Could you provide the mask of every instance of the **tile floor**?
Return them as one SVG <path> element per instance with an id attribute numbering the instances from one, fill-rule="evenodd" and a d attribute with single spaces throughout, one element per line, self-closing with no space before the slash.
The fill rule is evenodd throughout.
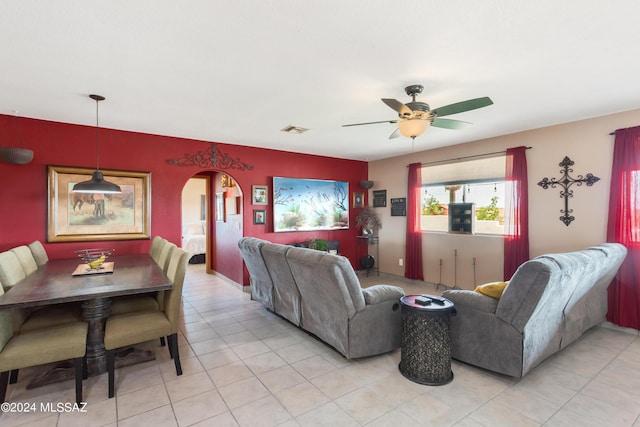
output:
<path id="1" fill-rule="evenodd" d="M 404 378 L 398 371 L 400 351 L 380 356 L 350 361 L 249 299 L 249 295 L 216 276 L 204 274 L 202 266 L 189 266 L 184 291 L 184 322 L 179 344 L 185 374 L 178 378 L 166 350 L 155 342 L 146 344 L 155 348 L 158 359 L 154 361 L 116 371 L 116 398 L 108 400 L 106 374 L 85 380 L 86 413 L 5 413 L 0 415 L 1 426 L 181 426 L 392 426 L 640 426 L 640 339 L 639 335 L 604 327 L 596 327 L 568 348 L 545 362 L 522 380 L 502 376 L 456 362 L 451 363 L 455 378 L 447 385 L 435 387 L 419 385 Z M 18 384 L 9 387 L 8 401 L 29 403 L 74 401 L 73 381 L 26 391 L 25 385 L 38 369 L 24 369 Z M 407 284 L 385 276 L 362 278 L 363 286 L 377 281 L 404 285 L 407 293 L 435 292 L 430 285 Z"/>

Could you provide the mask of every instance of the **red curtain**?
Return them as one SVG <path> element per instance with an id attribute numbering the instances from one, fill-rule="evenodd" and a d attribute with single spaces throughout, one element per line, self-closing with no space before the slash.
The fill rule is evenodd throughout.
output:
<path id="1" fill-rule="evenodd" d="M 626 246 L 628 250 L 628 254 L 620 269 L 608 289 L 608 309 L 607 320 L 620 326 L 640 329 L 640 195 L 640 126 L 632 128 L 616 130 L 610 190 L 609 212 L 607 234 L 607 241 L 620 243 Z"/>
<path id="2" fill-rule="evenodd" d="M 421 191 L 421 163 L 414 163 L 409 165 L 408 181 L 407 202 L 406 254 L 405 277 L 410 279 L 419 280 L 423 280 L 422 251 L 421 211 L 420 195 Z"/>
<path id="3" fill-rule="evenodd" d="M 507 149 L 506 158 L 505 188 L 506 198 L 504 220 L 505 231 L 504 238 L 504 280 L 509 280 L 520 265 L 529 259 L 528 203 L 528 187 L 526 153 L 526 147 L 522 146 Z"/>

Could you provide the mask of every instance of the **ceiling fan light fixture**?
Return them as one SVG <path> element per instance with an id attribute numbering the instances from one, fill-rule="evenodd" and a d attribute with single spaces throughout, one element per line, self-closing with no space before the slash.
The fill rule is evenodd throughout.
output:
<path id="1" fill-rule="evenodd" d="M 116 184 L 104 180 L 103 175 L 99 168 L 99 140 L 98 136 L 99 126 L 99 120 L 98 107 L 99 101 L 105 100 L 105 97 L 98 95 L 92 95 L 94 94 L 88 96 L 96 102 L 96 169 L 93 173 L 91 178 L 92 179 L 78 183 L 73 186 L 72 192 L 81 193 L 92 193 L 115 194 L 122 192 L 121 188 Z"/>
<path id="2" fill-rule="evenodd" d="M 406 120 L 402 120 L 398 122 L 398 126 L 401 134 L 408 138 L 415 138 L 424 134 L 430 125 L 430 121 L 421 119 L 408 119 Z"/>

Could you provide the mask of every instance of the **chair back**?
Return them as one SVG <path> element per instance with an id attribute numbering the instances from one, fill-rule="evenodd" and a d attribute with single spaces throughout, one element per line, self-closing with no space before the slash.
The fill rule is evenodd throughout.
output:
<path id="1" fill-rule="evenodd" d="M 25 275 L 29 275 L 37 270 L 38 266 L 29 247 L 25 245 L 14 248 L 10 250 L 15 253 L 25 273 Z"/>
<path id="2" fill-rule="evenodd" d="M 28 245 L 29 248 L 38 266 L 38 267 L 42 266 L 47 263 L 49 259 L 46 251 L 44 247 L 40 241 L 34 241 Z"/>
<path id="3" fill-rule="evenodd" d="M 251 237 L 243 237 L 238 241 L 238 246 L 250 276 L 251 299 L 261 303 L 270 310 L 274 310 L 274 299 L 273 294 L 274 284 L 271 278 L 261 251 L 261 249 L 268 241 Z"/>
<path id="4" fill-rule="evenodd" d="M 13 310 L 0 310 L 0 353 L 8 341 L 12 338 L 13 334 L 13 326 L 11 312 Z M 0 285 L 0 295 L 4 294 L 4 290 Z"/>
<path id="5" fill-rule="evenodd" d="M 164 242 L 167 242 L 163 238 L 157 235 L 153 238 L 149 251 L 149 255 L 157 262 L 161 251 L 163 246 L 164 246 Z"/>
<path id="6" fill-rule="evenodd" d="M 350 320 L 358 313 L 365 309 L 366 303 L 356 274 L 347 258 L 311 249 L 291 247 L 285 255 L 301 296 L 300 308 L 301 316 L 301 323 L 306 331 L 315 335 L 345 355 L 349 354 L 349 334 Z"/>
<path id="7" fill-rule="evenodd" d="M 189 257 L 189 253 L 180 248 L 175 248 L 172 253 L 168 265 L 167 274 L 173 285 L 173 289 L 166 291 L 164 297 L 164 310 L 168 319 L 172 324 L 175 332 L 177 332 L 179 323 L 180 313 L 180 308 L 183 285 Z"/>
<path id="8" fill-rule="evenodd" d="M 157 264 L 162 268 L 164 273 L 166 274 L 171 256 L 172 252 L 178 247 L 174 243 L 166 242 L 162 248 L 161 252 L 157 261 Z"/>
<path id="9" fill-rule="evenodd" d="M 0 253 L 0 282 L 4 288 L 5 291 L 9 289 L 26 277 L 24 270 L 16 254 L 11 251 Z"/>

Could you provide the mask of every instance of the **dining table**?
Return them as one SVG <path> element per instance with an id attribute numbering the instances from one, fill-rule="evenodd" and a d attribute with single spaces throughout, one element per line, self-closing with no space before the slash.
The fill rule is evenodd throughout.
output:
<path id="1" fill-rule="evenodd" d="M 172 283 L 163 270 L 147 253 L 109 256 L 108 261 L 113 263 L 106 272 L 91 272 L 87 270 L 87 274 L 77 274 L 84 262 L 80 258 L 58 259 L 50 260 L 24 279 L 17 283 L 0 297 L 0 309 L 34 309 L 38 307 L 78 302 L 80 304 L 82 319 L 88 323 L 88 329 L 86 359 L 86 368 L 88 376 L 95 376 L 107 371 L 106 352 L 104 345 L 104 335 L 105 323 L 110 314 L 110 306 L 113 298 L 139 294 L 153 293 L 174 288 Z"/>

